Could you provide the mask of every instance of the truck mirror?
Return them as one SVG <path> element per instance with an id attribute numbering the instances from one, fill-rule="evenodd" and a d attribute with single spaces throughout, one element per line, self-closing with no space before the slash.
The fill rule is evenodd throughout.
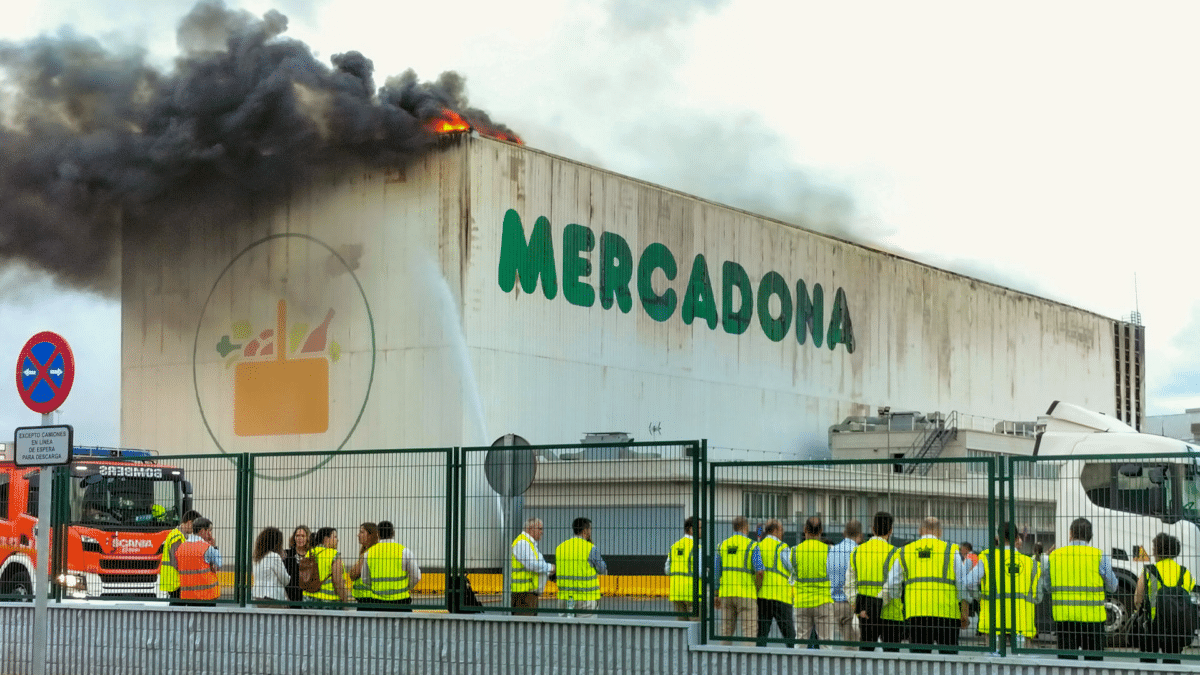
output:
<path id="1" fill-rule="evenodd" d="M 98 483 L 102 481 L 103 477 L 98 474 L 90 474 L 81 479 L 80 484 L 80 488 L 85 488 Z"/>
<path id="2" fill-rule="evenodd" d="M 1127 477 L 1137 477 L 1142 475 L 1142 466 L 1139 464 L 1131 464 L 1124 464 L 1120 465 L 1119 470 L 1120 475 Z"/>
<path id="3" fill-rule="evenodd" d="M 1165 473 L 1163 467 L 1151 467 L 1148 472 L 1148 478 L 1151 483 L 1155 485 L 1161 485 L 1165 479 Z"/>

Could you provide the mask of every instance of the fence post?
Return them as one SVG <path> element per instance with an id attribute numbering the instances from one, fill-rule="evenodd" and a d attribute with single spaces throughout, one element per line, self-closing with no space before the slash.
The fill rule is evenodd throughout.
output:
<path id="1" fill-rule="evenodd" d="M 237 514 L 235 526 L 235 548 L 234 593 L 235 602 L 242 607 L 247 606 L 251 585 L 250 573 L 252 556 L 251 543 L 253 539 L 253 475 L 254 457 L 249 453 L 240 453 L 236 458 L 237 474 Z"/>
<path id="2" fill-rule="evenodd" d="M 462 571 L 462 563 L 459 559 L 462 551 L 462 512 L 464 505 L 460 502 L 462 474 L 459 463 L 462 455 L 462 447 L 455 446 L 446 449 L 446 502 L 445 506 L 446 520 L 444 580 L 444 602 L 448 612 L 453 613 L 459 608 L 458 593 L 455 580 Z"/>

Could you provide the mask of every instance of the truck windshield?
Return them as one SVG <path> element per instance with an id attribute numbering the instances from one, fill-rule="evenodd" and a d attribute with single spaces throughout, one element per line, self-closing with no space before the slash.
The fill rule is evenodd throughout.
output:
<path id="1" fill-rule="evenodd" d="M 71 485 L 70 516 L 71 522 L 96 527 L 114 526 L 165 529 L 177 526 L 179 522 L 181 496 L 180 483 L 172 477 L 159 478 L 114 476 L 91 473 L 72 476 Z"/>

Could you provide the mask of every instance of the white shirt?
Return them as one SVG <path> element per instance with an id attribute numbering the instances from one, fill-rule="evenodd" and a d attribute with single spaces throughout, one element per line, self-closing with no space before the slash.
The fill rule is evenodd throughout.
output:
<path id="1" fill-rule="evenodd" d="M 290 580 L 290 576 L 284 566 L 282 557 L 274 552 L 268 552 L 263 558 L 253 564 L 253 586 L 252 595 L 255 599 L 264 598 L 283 601 L 287 600 L 285 589 Z"/>
<path id="2" fill-rule="evenodd" d="M 547 580 L 547 575 L 554 570 L 554 566 L 546 561 L 532 540 L 532 536 L 525 532 L 526 536 L 519 538 L 512 547 L 512 555 L 520 562 L 523 567 L 537 575 L 538 580 L 537 593 L 542 594 Z"/>

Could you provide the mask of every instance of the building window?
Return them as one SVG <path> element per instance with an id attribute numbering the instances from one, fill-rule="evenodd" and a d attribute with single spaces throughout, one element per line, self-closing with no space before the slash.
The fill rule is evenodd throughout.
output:
<path id="1" fill-rule="evenodd" d="M 752 492 L 743 492 L 743 512 L 748 519 L 755 520 L 776 518 L 784 520 L 790 512 L 790 495 L 786 493 Z"/>

